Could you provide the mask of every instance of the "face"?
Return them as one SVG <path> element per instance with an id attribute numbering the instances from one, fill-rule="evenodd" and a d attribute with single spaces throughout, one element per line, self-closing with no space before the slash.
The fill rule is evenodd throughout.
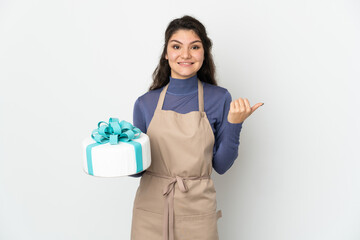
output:
<path id="1" fill-rule="evenodd" d="M 201 67 L 203 63 L 204 59 L 204 51 L 202 43 L 198 35 L 192 30 L 178 30 L 170 37 L 167 48 L 167 52 L 165 57 L 168 61 L 171 69 L 171 77 L 179 79 L 185 79 L 194 76 Z"/>

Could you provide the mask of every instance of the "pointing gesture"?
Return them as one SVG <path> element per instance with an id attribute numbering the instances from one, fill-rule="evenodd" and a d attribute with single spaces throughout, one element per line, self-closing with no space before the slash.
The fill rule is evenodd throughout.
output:
<path id="1" fill-rule="evenodd" d="M 251 107 L 249 102 L 248 99 L 244 98 L 245 99 L 240 98 L 235 100 L 230 103 L 230 108 L 228 114 L 228 122 L 233 123 L 240 123 L 244 121 L 247 118 L 258 108 L 264 104 L 265 103 L 258 103 Z"/>

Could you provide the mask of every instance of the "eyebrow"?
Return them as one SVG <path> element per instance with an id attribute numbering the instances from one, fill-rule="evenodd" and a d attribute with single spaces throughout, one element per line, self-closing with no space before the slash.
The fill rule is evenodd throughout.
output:
<path id="1" fill-rule="evenodd" d="M 172 40 L 169 42 L 176 42 L 180 44 L 184 44 L 183 43 L 177 40 Z M 201 40 L 196 40 L 190 43 L 191 44 L 198 42 L 202 43 Z"/>

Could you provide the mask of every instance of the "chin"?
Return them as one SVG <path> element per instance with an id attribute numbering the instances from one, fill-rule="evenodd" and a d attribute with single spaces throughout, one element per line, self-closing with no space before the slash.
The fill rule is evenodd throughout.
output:
<path id="1" fill-rule="evenodd" d="M 193 72 L 189 73 L 182 73 L 181 76 L 185 78 L 189 78 L 195 75 L 196 75 L 197 72 Z"/>

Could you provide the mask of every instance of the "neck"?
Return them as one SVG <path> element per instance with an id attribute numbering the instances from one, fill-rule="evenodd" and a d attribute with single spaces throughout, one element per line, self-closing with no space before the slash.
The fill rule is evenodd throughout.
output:
<path id="1" fill-rule="evenodd" d="M 172 78 L 170 75 L 170 79 L 169 86 L 167 92 L 172 94 L 183 95 L 190 94 L 197 91 L 198 85 L 197 75 L 194 76 L 186 79 L 180 79 Z"/>

